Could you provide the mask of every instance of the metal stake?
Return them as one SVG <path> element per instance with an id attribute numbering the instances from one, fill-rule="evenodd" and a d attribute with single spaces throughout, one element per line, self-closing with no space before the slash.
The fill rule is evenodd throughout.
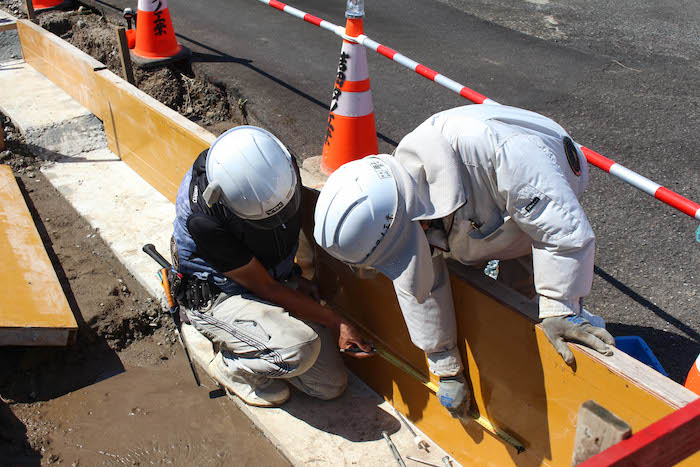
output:
<path id="1" fill-rule="evenodd" d="M 385 439 L 399 467 L 406 467 L 396 447 L 392 441 L 391 440 L 387 432 L 383 430 L 382 435 Z"/>
<path id="2" fill-rule="evenodd" d="M 419 449 L 423 449 L 427 452 L 429 452 L 429 444 L 418 435 L 417 435 L 408 422 L 404 416 L 394 407 L 394 410 L 398 418 L 402 421 L 404 425 L 412 436 L 413 436 L 414 442 Z"/>

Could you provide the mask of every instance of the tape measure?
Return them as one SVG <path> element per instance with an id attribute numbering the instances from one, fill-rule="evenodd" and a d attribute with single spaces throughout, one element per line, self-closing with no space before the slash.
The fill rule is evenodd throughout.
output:
<path id="1" fill-rule="evenodd" d="M 379 340 L 366 328 L 341 311 L 337 310 L 365 332 L 375 343 L 374 352 L 382 358 L 402 371 L 420 382 L 431 391 L 436 395 L 440 387 L 424 374 L 403 361 L 391 353 L 376 344 Z M 490 433 L 515 449 L 519 454 L 525 450 L 524 445 L 510 435 L 492 424 L 489 420 L 472 409 L 467 414 L 470 418 L 481 426 Z"/>
<path id="2" fill-rule="evenodd" d="M 438 390 L 438 385 L 431 380 L 422 373 L 411 366 L 405 363 L 391 353 L 380 347 L 375 347 L 376 354 L 401 370 L 405 373 L 413 377 L 422 383 L 431 391 L 437 395 Z M 519 454 L 525 450 L 525 447 L 513 437 L 492 424 L 489 420 L 474 410 L 470 410 L 467 415 L 481 426 L 487 431 L 501 440 L 514 448 Z"/>
<path id="3" fill-rule="evenodd" d="M 437 393 L 438 389 L 438 385 L 432 381 L 422 373 L 414 368 L 398 359 L 398 358 L 384 349 L 376 346 L 375 353 L 393 365 L 400 369 L 405 373 L 413 377 L 422 383 L 433 392 Z"/>

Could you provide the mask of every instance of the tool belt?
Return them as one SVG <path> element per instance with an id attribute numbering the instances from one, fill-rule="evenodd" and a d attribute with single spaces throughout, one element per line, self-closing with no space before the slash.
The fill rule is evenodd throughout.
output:
<path id="1" fill-rule="evenodd" d="M 181 308 L 193 310 L 199 310 L 205 307 L 214 301 L 222 291 L 219 287 L 207 281 L 198 278 L 194 276 L 186 276 L 180 277 L 175 273 L 171 271 L 168 275 L 168 279 L 170 283 L 171 294 Z"/>

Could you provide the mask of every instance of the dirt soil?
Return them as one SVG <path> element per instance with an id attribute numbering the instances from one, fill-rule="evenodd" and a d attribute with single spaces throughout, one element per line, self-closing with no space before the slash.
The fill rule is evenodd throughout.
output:
<path id="1" fill-rule="evenodd" d="M 51 162 L 38 160 L 26 150 L 20 134 L 4 116 L 0 116 L 5 130 L 6 150 L 0 153 L 0 163 L 11 165 L 79 327 L 77 342 L 68 348 L 0 348 L 0 466 L 29 465 L 234 465 L 290 465 L 274 447 L 200 369 L 201 387 L 196 386 L 169 317 L 114 256 L 97 231 L 88 224 L 41 174 L 40 167 Z"/>
<path id="2" fill-rule="evenodd" d="M 187 61 L 154 70 L 144 70 L 134 66 L 134 74 L 137 87 L 164 104 L 217 135 L 235 126 L 248 123 L 246 101 L 236 89 L 229 89 L 209 76 L 199 76 Z M 68 11 L 48 11 L 38 14 L 40 25 L 105 64 L 109 70 L 122 77 L 124 76 L 118 51 L 116 27 L 127 26 L 125 21 L 116 24 L 113 19 L 105 17 L 95 10 L 83 5 L 76 4 L 75 9 Z M 27 17 L 20 10 L 20 0 L 0 0 L 0 8 L 17 17 Z"/>

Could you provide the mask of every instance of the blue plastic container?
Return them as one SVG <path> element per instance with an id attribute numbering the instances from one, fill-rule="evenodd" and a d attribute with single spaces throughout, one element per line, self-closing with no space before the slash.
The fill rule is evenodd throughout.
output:
<path id="1" fill-rule="evenodd" d="M 616 347 L 620 350 L 654 369 L 668 378 L 668 375 L 642 337 L 634 336 L 621 336 L 615 338 Z"/>

